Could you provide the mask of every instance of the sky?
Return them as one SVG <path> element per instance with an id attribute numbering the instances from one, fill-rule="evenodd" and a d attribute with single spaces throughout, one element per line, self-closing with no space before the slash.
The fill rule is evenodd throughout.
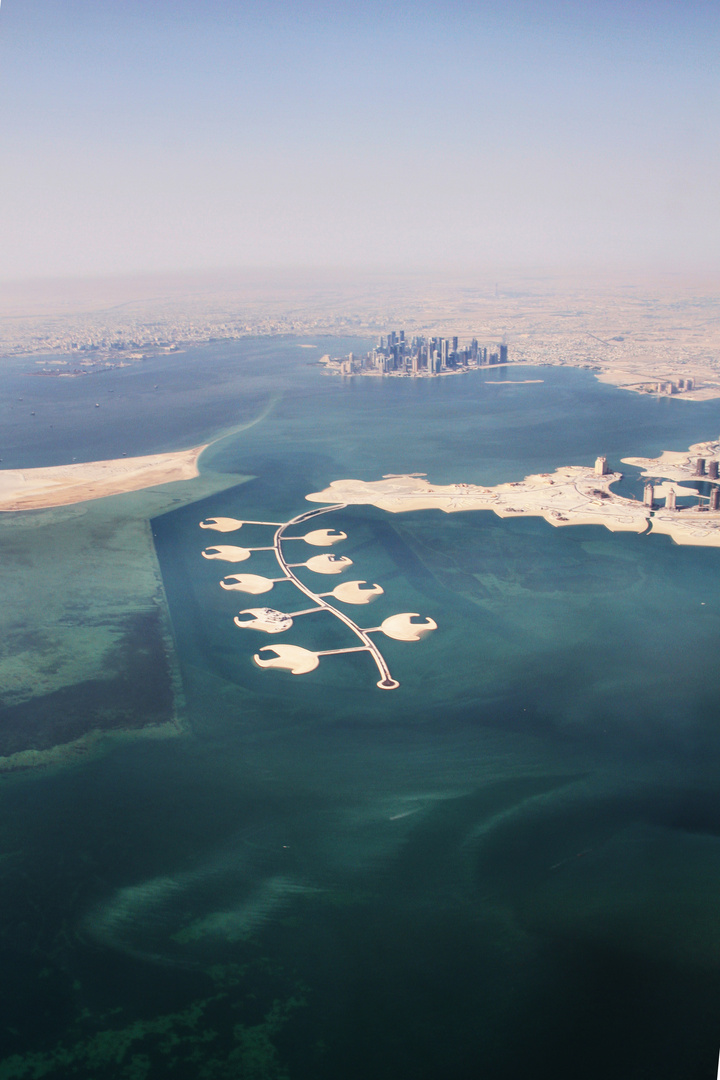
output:
<path id="1" fill-rule="evenodd" d="M 396 3 L 310 0 L 2 0 L 0 18 L 0 280 L 257 267 L 376 267 L 419 270 L 556 266 L 643 268 L 669 272 L 717 269 L 720 247 L 720 156 L 719 3 L 690 0 L 493 0 Z"/>

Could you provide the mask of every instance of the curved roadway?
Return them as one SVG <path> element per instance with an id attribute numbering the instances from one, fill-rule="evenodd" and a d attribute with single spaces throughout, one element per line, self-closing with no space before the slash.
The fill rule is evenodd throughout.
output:
<path id="1" fill-rule="evenodd" d="M 282 550 L 283 533 L 288 527 L 297 525 L 328 512 L 344 508 L 346 504 L 336 504 L 305 512 L 280 526 L 274 536 L 273 548 L 278 562 L 286 575 L 302 592 L 313 600 L 320 608 L 328 610 L 349 627 L 363 643 L 363 648 L 370 652 L 381 675 L 377 684 L 381 689 L 395 689 L 400 685 L 392 676 L 383 655 L 367 633 L 343 612 L 329 604 L 321 597 L 314 593 L 299 580 L 285 560 Z"/>

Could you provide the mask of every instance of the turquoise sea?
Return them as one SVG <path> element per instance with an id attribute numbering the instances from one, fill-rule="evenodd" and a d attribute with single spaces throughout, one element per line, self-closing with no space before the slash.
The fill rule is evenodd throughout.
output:
<path id="1" fill-rule="evenodd" d="M 665 536 L 613 534 L 599 527 L 553 528 L 539 519 L 502 521 L 490 513 L 388 513 L 363 505 L 334 511 L 316 524 L 348 533 L 334 552 L 354 560 L 348 576 L 382 584 L 383 597 L 350 613 L 366 626 L 402 610 L 432 617 L 439 628 L 417 644 L 388 640 L 381 647 L 400 688 L 384 692 L 365 653 L 325 657 L 315 671 L 299 677 L 255 667 L 251 655 L 272 639 L 232 625 L 239 608 L 270 605 L 288 611 L 307 606 L 288 583 L 256 598 L 218 588 L 224 573 L 274 574 L 271 551 L 234 567 L 200 557 L 208 544 L 269 545 L 273 529 L 254 525 L 224 536 L 197 527 L 207 516 L 282 521 L 315 507 L 304 498 L 338 478 L 378 479 L 385 473 L 424 472 L 432 482 L 499 483 L 606 455 L 629 493 L 642 491 L 637 471 L 619 462 L 719 436 L 720 404 L 646 398 L 599 384 L 587 370 L 515 367 L 436 380 L 329 378 L 315 362 L 321 354 L 363 350 L 362 340 L 319 339 L 313 352 L 292 339 L 272 338 L 212 345 L 77 379 L 29 378 L 33 360 L 2 361 L 2 469 L 178 450 L 219 438 L 201 458 L 201 471 L 237 476 L 224 491 L 156 517 L 151 523 L 182 674 L 188 735 L 161 741 L 124 741 L 74 767 L 0 779 L 0 1077 L 298 1080 L 519 1080 L 523 1078 L 698 1080 L 714 1076 L 720 1044 L 720 682 L 720 550 L 678 547 Z M 314 615 L 299 621 L 282 639 L 320 651 L 356 644 L 344 626 Z"/>

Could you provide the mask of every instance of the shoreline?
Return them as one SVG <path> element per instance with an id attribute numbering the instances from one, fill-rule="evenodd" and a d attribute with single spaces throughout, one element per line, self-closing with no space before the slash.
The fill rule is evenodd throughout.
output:
<path id="1" fill-rule="evenodd" d="M 592 467 L 562 466 L 553 473 L 529 475 L 522 480 L 485 487 L 469 484 L 433 485 L 421 477 L 408 475 L 367 482 L 351 479 L 333 481 L 325 490 L 306 495 L 307 501 L 371 505 L 391 513 L 436 509 L 448 513 L 489 509 L 501 518 L 529 516 L 542 518 L 554 527 L 577 525 L 601 525 L 613 532 L 655 533 L 668 535 L 679 545 L 720 547 L 720 511 L 698 506 L 672 508 L 647 504 L 615 494 L 610 487 L 622 478 L 622 473 L 615 472 L 598 475 Z M 685 453 L 667 452 L 671 459 L 622 459 L 627 463 L 646 467 L 645 476 L 664 474 L 669 481 L 704 479 L 711 483 L 720 484 L 719 480 L 691 475 L 691 457 L 700 450 L 716 461 L 720 456 L 720 442 L 696 444 Z M 698 494 L 681 489 L 677 494 Z"/>
<path id="2" fill-rule="evenodd" d="M 655 397 L 669 397 L 677 400 L 696 401 L 706 401 L 720 398 L 720 380 L 714 381 L 715 373 L 689 376 L 697 383 L 692 390 L 678 389 L 671 393 L 653 388 L 659 383 L 677 383 L 688 376 L 658 374 L 652 371 L 640 372 L 589 363 L 585 360 L 574 363 L 566 360 L 556 364 L 545 360 L 513 360 L 491 364 L 475 365 L 436 372 L 388 371 L 366 370 L 344 373 L 340 370 L 340 361 L 331 359 L 327 354 L 316 362 L 324 368 L 324 374 L 344 378 L 368 378 L 431 379 L 464 375 L 476 372 L 491 372 L 499 368 L 518 367 L 522 368 L 561 367 L 590 371 L 599 382 L 630 392 Z M 512 382 L 541 383 L 542 379 L 512 380 Z"/>
<path id="3" fill-rule="evenodd" d="M 0 512 L 52 509 L 194 478 L 199 475 L 198 460 L 210 443 L 187 450 L 160 454 L 28 469 L 0 470 Z"/>
<path id="4" fill-rule="evenodd" d="M 682 374 L 670 366 L 661 372 L 653 365 L 631 360 L 627 366 L 620 366 L 623 362 L 592 361 L 586 356 L 581 359 L 564 358 L 559 360 L 538 357 L 443 371 L 434 373 L 359 371 L 348 377 L 434 378 L 440 376 L 466 374 L 471 371 L 513 366 L 546 367 L 566 367 L 592 371 L 597 381 L 631 392 L 656 397 L 670 397 L 691 401 L 706 401 L 720 399 L 720 372 L 701 358 L 689 372 L 684 362 Z M 46 347 L 3 353 L 0 360 L 32 360 L 37 364 L 44 362 L 39 358 L 48 357 L 47 364 L 56 370 L 27 372 L 28 377 L 73 378 L 102 373 L 113 369 L 186 352 L 190 348 L 201 348 L 222 342 L 231 343 L 252 338 L 309 338 L 308 343 L 295 342 L 297 347 L 306 350 L 323 348 L 317 342 L 318 330 L 306 333 L 287 331 L 265 333 L 249 331 L 223 336 L 183 340 L 160 346 L 152 343 L 138 344 L 136 350 L 94 354 L 89 352 L 54 350 L 48 351 Z M 673 393 L 652 388 L 659 383 L 677 382 L 690 376 L 696 384 L 691 391 L 680 389 Z M 339 362 L 326 354 L 314 362 L 323 367 L 326 375 L 340 375 Z M 323 329 L 321 336 L 333 336 L 342 332 Z M 74 362 L 81 370 L 66 370 Z M 376 332 L 368 330 L 367 337 Z"/>
<path id="5" fill-rule="evenodd" d="M 372 378 L 431 379 L 464 375 L 474 372 L 491 371 L 512 366 L 551 366 L 551 365 L 521 361 L 504 361 L 491 364 L 471 365 L 434 372 L 424 370 L 415 372 L 409 371 L 392 371 L 384 372 L 377 370 L 362 370 L 344 373 L 340 369 L 340 360 L 331 359 L 327 353 L 316 362 L 324 368 L 324 374 L 346 378 L 365 377 Z"/>
<path id="6" fill-rule="evenodd" d="M 649 384 L 668 383 L 676 384 L 687 376 L 633 372 L 626 369 L 603 367 L 594 372 L 596 379 L 603 384 L 610 385 L 629 392 L 650 396 L 690 401 L 705 401 L 720 398 L 720 382 L 705 381 L 708 375 L 700 376 L 699 385 L 694 386 L 692 390 L 680 389 L 670 392 L 650 388 Z M 697 382 L 697 376 L 691 376 Z M 567 364 L 563 366 L 576 366 Z"/>

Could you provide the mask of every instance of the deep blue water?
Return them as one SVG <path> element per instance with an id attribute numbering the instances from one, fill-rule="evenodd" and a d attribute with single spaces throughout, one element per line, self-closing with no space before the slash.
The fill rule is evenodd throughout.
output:
<path id="1" fill-rule="evenodd" d="M 554 529 L 540 520 L 502 521 L 487 513 L 390 515 L 364 506 L 334 512 L 317 523 L 349 534 L 339 551 L 353 559 L 352 576 L 383 584 L 384 596 L 352 614 L 368 626 L 399 610 L 434 617 L 439 629 L 419 643 L 387 641 L 382 650 L 401 688 L 384 693 L 365 654 L 328 657 L 302 678 L 256 668 L 257 638 L 231 624 L 240 606 L 300 607 L 286 583 L 255 599 L 217 587 L 223 573 L 273 571 L 270 552 L 235 566 L 201 559 L 201 549 L 214 541 L 262 547 L 272 531 L 257 525 L 222 538 L 197 526 L 208 515 L 282 521 L 312 507 L 303 497 L 336 479 L 421 470 L 434 482 L 497 483 L 607 455 L 612 464 L 718 436 L 720 404 L 647 399 L 604 386 L 583 370 L 508 368 L 503 379 L 543 378 L 542 384 L 489 386 L 484 373 L 430 381 L 328 378 L 292 340 L 217 344 L 118 371 L 65 380 L 28 378 L 29 361 L 14 361 L 4 375 L 2 467 L 44 465 L 177 449 L 232 432 L 203 455 L 202 468 L 254 479 L 154 520 L 153 529 L 176 636 L 191 733 L 185 740 L 125 744 L 83 767 L 1 786 L 4 862 L 3 1011 L 6 1076 L 386 1078 L 654 1077 L 712 1077 L 719 1045 L 720 947 L 716 898 L 720 881 L 718 551 L 676 547 L 666 537 L 618 535 L 591 526 Z M 352 645 L 347 629 L 313 614 L 294 626 L 287 639 L 317 650 Z M 359 343 L 320 341 L 318 353 L 359 350 Z"/>

